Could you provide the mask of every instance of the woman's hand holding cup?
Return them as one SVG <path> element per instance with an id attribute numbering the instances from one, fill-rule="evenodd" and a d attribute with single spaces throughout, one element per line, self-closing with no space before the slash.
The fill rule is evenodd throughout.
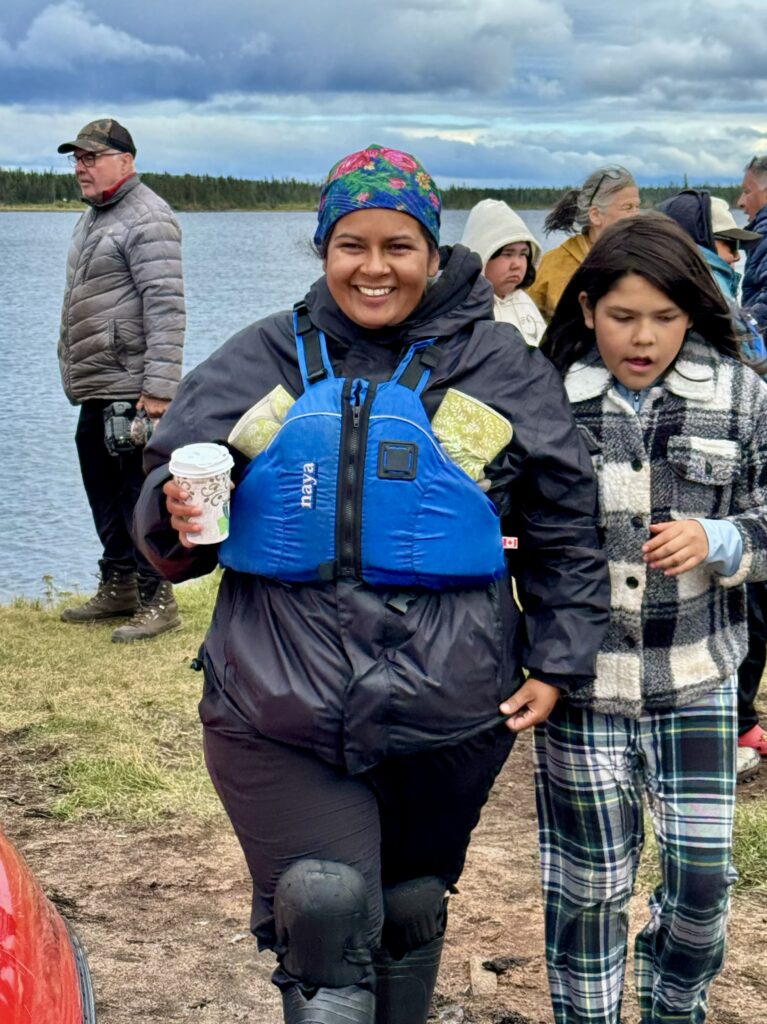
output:
<path id="1" fill-rule="evenodd" d="M 171 525 L 179 534 L 182 545 L 188 548 L 201 544 L 217 544 L 226 539 L 229 532 L 229 499 L 232 488 L 231 471 L 234 461 L 227 447 L 216 443 L 197 442 L 173 450 L 169 463 L 169 470 L 174 478 L 163 486 L 168 510 L 171 514 Z"/>
<path id="2" fill-rule="evenodd" d="M 180 543 L 185 547 L 191 548 L 195 546 L 195 542 L 189 539 L 189 534 L 197 534 L 201 532 L 202 527 L 198 519 L 202 514 L 203 509 L 188 503 L 188 492 L 173 480 L 169 480 L 163 486 L 163 491 L 166 497 L 166 507 L 170 515 L 170 524 L 179 534 Z"/>

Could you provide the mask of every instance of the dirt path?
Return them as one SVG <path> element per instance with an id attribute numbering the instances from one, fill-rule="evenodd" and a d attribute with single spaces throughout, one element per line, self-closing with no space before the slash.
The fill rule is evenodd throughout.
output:
<path id="1" fill-rule="evenodd" d="M 258 955 L 247 930 L 249 889 L 239 849 L 225 826 L 208 831 L 130 830 L 90 823 L 62 824 L 45 815 L 54 794 L 36 774 L 28 752 L 5 742 L 0 758 L 0 815 L 6 831 L 21 848 L 49 894 L 72 921 L 88 949 L 96 993 L 99 1024 L 135 1024 L 141 1022 L 228 1024 L 238 1021 L 280 1024 L 279 1000 L 269 981 L 271 961 Z M 447 1024 L 548 1024 L 551 1020 L 546 991 L 529 737 L 523 737 L 497 784 L 474 837 L 459 895 L 452 899 L 448 939 L 435 1001 L 435 1018 Z M 767 997 L 767 899 L 735 900 L 727 970 L 713 990 L 710 1024 L 753 1024 L 762 1020 Z M 481 996 L 470 979 L 470 961 L 503 959 L 495 993 Z M 739 799 L 751 799 L 767 790 L 767 766 L 758 779 L 739 790 Z M 628 1000 L 623 1024 L 637 1024 L 634 1003 Z M 636 897 L 633 917 L 637 924 L 643 919 L 643 897 Z M 480 969 L 479 980 L 491 986 L 496 976 Z"/>

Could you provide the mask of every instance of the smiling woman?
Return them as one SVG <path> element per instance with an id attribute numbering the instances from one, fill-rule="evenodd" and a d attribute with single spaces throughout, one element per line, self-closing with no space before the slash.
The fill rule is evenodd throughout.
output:
<path id="1" fill-rule="evenodd" d="M 477 256 L 461 245 L 439 250 L 441 202 L 432 178 L 413 156 L 376 145 L 339 160 L 323 185 L 314 240 L 326 271 L 291 313 L 277 313 L 241 331 L 187 377 L 146 452 L 149 473 L 135 517 L 147 556 L 173 581 L 203 575 L 219 561 L 226 568 L 200 660 L 206 676 L 201 709 L 207 766 L 245 853 L 253 884 L 251 928 L 262 945 L 278 952 L 276 975 L 288 1024 L 425 1024 L 448 919 L 446 898 L 461 874 L 471 831 L 517 732 L 545 719 L 561 693 L 591 679 L 594 652 L 606 625 L 607 577 L 595 530 L 593 476 L 553 367 L 509 326 L 492 320 L 492 291 Z M 199 510 L 169 478 L 168 459 L 178 445 L 226 441 L 235 459 L 230 534 L 220 545 L 199 545 Z M 510 570 L 527 609 L 524 623 L 510 591 Z M 504 544 L 502 523 L 515 537 Z M 524 555 L 507 563 L 506 550 Z"/>
<path id="2" fill-rule="evenodd" d="M 410 215 L 402 212 L 379 209 L 365 209 L 346 215 L 341 223 L 333 229 L 325 248 L 326 253 L 324 264 L 329 291 L 341 310 L 352 320 L 364 327 L 373 329 L 403 322 L 422 300 L 428 278 L 435 275 L 439 266 L 439 254 L 435 242 Z"/>

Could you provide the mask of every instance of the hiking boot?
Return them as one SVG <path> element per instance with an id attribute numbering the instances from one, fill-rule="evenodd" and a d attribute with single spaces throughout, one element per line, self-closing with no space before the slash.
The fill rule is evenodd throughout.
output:
<path id="1" fill-rule="evenodd" d="M 129 622 L 117 628 L 112 634 L 112 641 L 118 643 L 151 639 L 166 632 L 180 628 L 181 622 L 171 583 L 166 581 L 154 581 L 148 582 L 141 580 L 139 584 L 139 607 Z"/>
<path id="2" fill-rule="evenodd" d="M 60 617 L 63 622 L 84 623 L 131 615 L 139 608 L 139 595 L 137 587 L 137 577 L 135 572 L 126 573 L 102 568 L 102 573 L 96 594 L 83 605 L 65 609 Z"/>

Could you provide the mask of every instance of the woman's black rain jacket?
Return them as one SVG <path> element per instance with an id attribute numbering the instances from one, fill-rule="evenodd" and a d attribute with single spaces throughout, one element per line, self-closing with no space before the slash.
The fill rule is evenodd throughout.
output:
<path id="1" fill-rule="evenodd" d="M 508 578 L 485 588 L 399 595 L 352 580 L 311 584 L 290 584 L 227 570 L 223 576 L 203 655 L 207 680 L 254 729 L 271 738 L 309 749 L 353 773 L 365 770 L 384 757 L 458 742 L 499 722 L 498 703 L 522 684 L 524 671 L 567 692 L 593 678 L 595 656 L 608 623 L 609 579 L 595 524 L 596 490 L 589 457 L 576 430 L 558 373 L 538 350 L 527 346 L 513 327 L 492 321 L 492 288 L 482 276 L 478 257 L 461 245 L 442 252 L 443 272 L 406 323 L 381 331 L 366 331 L 345 317 L 320 278 L 305 298 L 313 323 L 326 333 L 336 374 L 380 380 L 389 378 L 409 343 L 437 336 L 443 353 L 422 397 L 431 417 L 450 386 L 490 404 L 512 422 L 513 439 L 487 470 L 493 498 L 503 516 L 504 534 L 519 538 L 508 560 L 525 613 L 518 611 Z M 240 331 L 186 377 L 145 454 L 148 477 L 136 510 L 136 533 L 143 550 L 165 576 L 175 582 L 206 574 L 216 566 L 216 547 L 183 548 L 170 526 L 161 487 L 169 477 L 168 461 L 173 448 L 196 441 L 224 441 L 240 415 L 279 384 L 296 396 L 302 389 L 290 314 L 282 311 Z"/>

